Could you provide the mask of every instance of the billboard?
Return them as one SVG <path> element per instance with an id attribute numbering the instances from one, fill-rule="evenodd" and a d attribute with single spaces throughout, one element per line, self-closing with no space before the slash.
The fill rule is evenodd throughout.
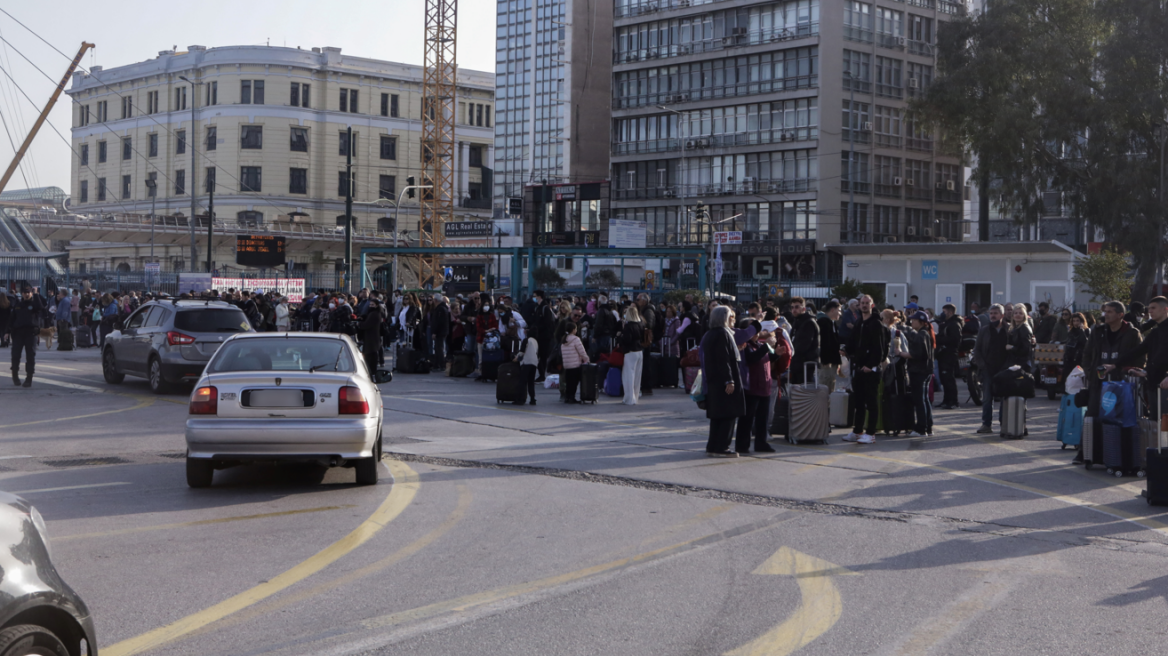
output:
<path id="1" fill-rule="evenodd" d="M 614 220 L 609 220 L 609 229 L 608 244 L 609 248 L 646 248 L 647 223 L 643 221 Z"/>
<path id="2" fill-rule="evenodd" d="M 214 277 L 211 281 L 214 289 L 222 293 L 231 288 L 239 290 L 245 290 L 263 293 L 275 291 L 289 298 L 289 302 L 298 303 L 303 300 L 306 281 L 302 278 L 266 278 L 252 279 Z"/>

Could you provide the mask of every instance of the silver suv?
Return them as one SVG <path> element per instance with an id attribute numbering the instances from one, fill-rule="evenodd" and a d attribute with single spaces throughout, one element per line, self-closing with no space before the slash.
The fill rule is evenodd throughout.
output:
<path id="1" fill-rule="evenodd" d="M 219 301 L 175 300 L 151 302 L 143 305 L 127 318 L 122 329 L 108 334 L 102 353 L 102 367 L 105 380 L 113 384 L 122 383 L 126 374 L 146 378 L 152 391 L 159 394 L 168 392 L 174 383 L 194 383 L 202 374 L 205 366 L 225 339 L 236 333 L 254 332 L 244 313 L 235 306 Z"/>

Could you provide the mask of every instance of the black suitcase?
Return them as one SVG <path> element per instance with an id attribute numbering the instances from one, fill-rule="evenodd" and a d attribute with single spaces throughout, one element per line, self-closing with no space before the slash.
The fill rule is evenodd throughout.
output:
<path id="1" fill-rule="evenodd" d="M 496 363 L 497 371 L 496 394 L 497 403 L 509 402 L 515 404 L 523 404 L 526 400 L 526 386 L 521 374 L 520 365 L 513 363 Z"/>
<path id="2" fill-rule="evenodd" d="M 913 430 L 913 421 L 914 409 L 911 395 L 907 394 L 886 394 L 884 400 L 882 431 L 895 435 Z"/>
<path id="3" fill-rule="evenodd" d="M 70 351 L 74 350 L 74 334 L 71 328 L 66 327 L 66 329 L 59 331 L 57 335 L 58 342 L 57 351 Z"/>
<path id="4" fill-rule="evenodd" d="M 424 355 L 420 352 L 408 347 L 399 347 L 395 361 L 395 367 L 398 372 L 402 373 L 411 374 L 430 373 L 430 367 L 428 362 Z"/>
<path id="5" fill-rule="evenodd" d="M 1156 388 L 1157 410 L 1154 415 L 1155 423 L 1159 429 L 1153 439 L 1147 439 L 1146 460 L 1145 467 L 1147 487 L 1142 493 L 1149 505 L 1168 505 L 1168 453 L 1163 450 L 1167 436 L 1164 413 L 1168 408 L 1168 403 L 1165 399 L 1168 394 L 1168 390 Z"/>
<path id="6" fill-rule="evenodd" d="M 600 368 L 594 364 L 584 364 L 581 366 L 580 381 L 580 400 L 582 403 L 587 402 L 596 403 L 598 399 L 599 379 L 598 373 Z"/>
<path id="7" fill-rule="evenodd" d="M 658 364 L 660 356 L 656 356 L 646 351 L 642 351 L 642 371 L 640 385 L 641 391 L 647 391 L 651 390 L 657 386 Z"/>
<path id="8" fill-rule="evenodd" d="M 789 432 L 790 409 L 789 404 L 789 399 L 784 390 L 780 390 L 780 396 L 776 402 L 775 413 L 770 428 L 771 435 L 787 436 Z"/>
<path id="9" fill-rule="evenodd" d="M 81 326 L 74 329 L 75 333 L 75 343 L 78 348 L 90 348 L 92 345 L 92 334 L 88 326 Z"/>
<path id="10" fill-rule="evenodd" d="M 449 375 L 452 377 L 466 377 L 473 373 L 475 367 L 473 354 L 461 351 L 453 353 Z"/>
<path id="11" fill-rule="evenodd" d="M 487 362 L 485 361 L 481 363 L 480 381 L 494 381 L 498 379 L 500 368 L 504 363 L 498 362 Z"/>
<path id="12" fill-rule="evenodd" d="M 663 388 L 676 388 L 679 386 L 680 372 L 680 357 L 664 356 L 658 357 L 657 374 L 657 386 Z"/>

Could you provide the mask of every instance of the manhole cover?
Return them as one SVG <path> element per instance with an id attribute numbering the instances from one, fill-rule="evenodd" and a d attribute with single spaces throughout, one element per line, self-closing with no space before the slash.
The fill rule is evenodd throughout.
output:
<path id="1" fill-rule="evenodd" d="M 47 460 L 43 460 L 42 463 L 49 466 L 62 468 L 69 467 L 94 466 L 101 465 L 124 464 L 130 461 L 117 457 L 93 457 L 91 458 L 82 458 Z"/>

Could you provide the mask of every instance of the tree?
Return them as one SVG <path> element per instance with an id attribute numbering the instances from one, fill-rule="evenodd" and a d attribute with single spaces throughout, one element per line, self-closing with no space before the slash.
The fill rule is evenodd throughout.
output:
<path id="1" fill-rule="evenodd" d="M 934 118 L 948 141 L 964 144 L 968 155 L 976 157 L 974 178 L 988 181 L 987 191 L 1000 210 L 1024 225 L 1037 223 L 1044 210 L 1044 200 L 1057 200 L 1072 216 L 1104 230 L 1107 240 L 1132 255 L 1138 293 L 1145 294 L 1164 256 L 1161 247 L 1165 207 L 1157 196 L 1159 159 L 1152 127 L 1157 117 L 1165 116 L 1168 44 L 1165 17 L 1159 4 L 1141 0 L 1015 0 L 992 4 L 987 11 L 941 24 L 938 34 L 938 77 L 912 110 Z"/>
<path id="2" fill-rule="evenodd" d="M 693 303 L 697 306 L 705 305 L 707 301 L 706 296 L 696 289 L 675 289 L 664 292 L 663 299 L 666 304 L 679 306 L 688 294 L 693 296 Z"/>
<path id="3" fill-rule="evenodd" d="M 587 288 L 593 288 L 605 291 L 621 287 L 621 282 L 619 277 L 615 272 L 610 269 L 600 269 L 590 274 L 585 283 Z"/>
<path id="4" fill-rule="evenodd" d="M 539 287 L 551 289 L 561 289 L 566 285 L 566 281 L 553 266 L 544 264 L 536 268 L 531 274 L 536 283 Z"/>
<path id="5" fill-rule="evenodd" d="M 878 311 L 885 306 L 885 291 L 880 285 L 861 283 L 855 279 L 845 278 L 843 282 L 835 286 L 831 290 L 831 295 L 836 298 L 841 299 L 846 304 L 847 300 L 859 297 L 860 295 L 865 294 L 872 296 L 874 303 L 874 308 Z"/>
<path id="6" fill-rule="evenodd" d="M 1074 281 L 1083 287 L 1082 291 L 1091 294 L 1093 302 L 1101 303 L 1116 300 L 1126 304 L 1130 301 L 1133 279 L 1129 259 L 1115 251 L 1109 250 L 1082 258 L 1073 265 Z"/>

